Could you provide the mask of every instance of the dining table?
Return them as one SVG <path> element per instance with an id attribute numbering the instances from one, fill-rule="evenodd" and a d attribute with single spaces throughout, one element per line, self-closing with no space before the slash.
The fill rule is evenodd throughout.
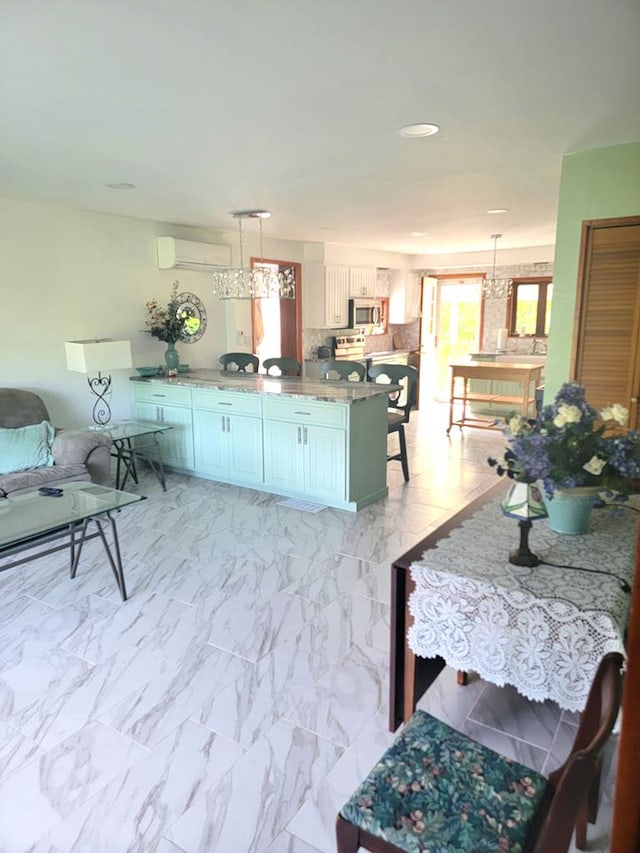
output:
<path id="1" fill-rule="evenodd" d="M 499 686 L 510 684 L 531 701 L 554 700 L 563 710 L 582 711 L 599 660 L 610 651 L 624 652 L 631 587 L 635 570 L 640 499 L 595 508 L 585 535 L 557 534 L 540 518 L 531 527 L 530 547 L 540 558 L 540 564 L 531 568 L 511 564 L 508 557 L 519 537 L 518 523 L 502 514 L 500 503 L 506 488 L 502 479 L 392 564 L 391 658 L 389 727 L 393 731 L 410 717 L 423 693 L 447 664 L 462 673 L 472 672 Z"/>

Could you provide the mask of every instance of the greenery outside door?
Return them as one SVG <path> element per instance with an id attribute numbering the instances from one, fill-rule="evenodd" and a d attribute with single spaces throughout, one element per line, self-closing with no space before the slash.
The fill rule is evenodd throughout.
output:
<path id="1" fill-rule="evenodd" d="M 470 353 L 477 352 L 479 347 L 481 323 L 481 285 L 482 279 L 474 276 L 469 278 L 459 277 L 449 279 L 439 278 L 437 291 L 435 353 L 436 387 L 436 400 L 443 402 L 448 401 L 450 392 L 450 362 L 468 359 Z"/>

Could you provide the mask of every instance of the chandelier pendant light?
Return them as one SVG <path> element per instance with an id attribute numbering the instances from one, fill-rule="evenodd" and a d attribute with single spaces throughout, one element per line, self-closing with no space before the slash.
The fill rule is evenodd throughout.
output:
<path id="1" fill-rule="evenodd" d="M 263 262 L 263 220 L 270 217 L 270 212 L 262 210 L 233 211 L 232 216 L 238 219 L 240 254 L 240 267 L 219 268 L 213 272 L 213 292 L 219 299 L 245 299 L 278 297 L 282 299 L 295 299 L 295 274 L 293 268 L 279 269 L 277 265 Z M 259 223 L 260 255 L 258 263 L 253 267 L 244 267 L 244 255 L 242 221 L 247 218 L 258 219 Z"/>
<path id="2" fill-rule="evenodd" d="M 493 265 L 491 279 L 484 279 L 482 286 L 482 294 L 485 299 L 503 299 L 509 297 L 511 290 L 511 279 L 507 278 L 503 279 L 497 279 L 496 274 L 497 240 L 502 237 L 502 234 L 492 234 L 491 237 L 494 241 L 493 256 Z"/>

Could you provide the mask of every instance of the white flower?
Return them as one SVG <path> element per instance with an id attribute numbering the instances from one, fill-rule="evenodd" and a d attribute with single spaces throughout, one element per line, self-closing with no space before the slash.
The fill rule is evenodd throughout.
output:
<path id="1" fill-rule="evenodd" d="M 589 473 L 595 475 L 600 475 L 606 464 L 606 460 L 594 455 L 588 462 L 583 465 L 583 469 Z"/>
<path id="2" fill-rule="evenodd" d="M 610 420 L 615 420 L 618 424 L 623 425 L 627 422 L 629 413 L 627 409 L 620 404 L 616 403 L 601 410 L 601 416 L 605 421 Z"/>
<path id="3" fill-rule="evenodd" d="M 558 407 L 558 411 L 553 421 L 554 425 L 558 428 L 560 428 L 567 424 L 580 422 L 581 416 L 581 411 L 578 407 L 565 404 L 563 404 Z"/>
<path id="4" fill-rule="evenodd" d="M 521 416 L 514 416 L 509 419 L 507 425 L 509 432 L 512 436 L 517 436 L 524 432 L 529 431 L 529 425 L 527 420 Z"/>

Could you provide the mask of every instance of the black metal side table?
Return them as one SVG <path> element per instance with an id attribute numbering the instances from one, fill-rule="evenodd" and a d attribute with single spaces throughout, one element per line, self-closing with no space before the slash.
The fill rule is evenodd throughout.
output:
<path id="1" fill-rule="evenodd" d="M 129 421 L 107 426 L 104 431 L 110 436 L 113 442 L 112 456 L 116 458 L 116 469 L 115 488 L 122 491 L 129 477 L 137 484 L 138 478 L 136 463 L 137 458 L 141 458 L 148 462 L 165 492 L 166 490 L 165 475 L 162 460 L 161 443 L 159 439 L 162 434 L 173 427 L 167 424 L 135 421 Z"/>

